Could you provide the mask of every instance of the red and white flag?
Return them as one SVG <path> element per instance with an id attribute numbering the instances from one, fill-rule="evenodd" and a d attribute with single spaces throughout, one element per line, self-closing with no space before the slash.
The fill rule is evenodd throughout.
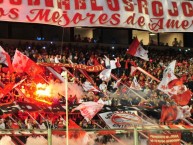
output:
<path id="1" fill-rule="evenodd" d="M 109 81 L 111 77 L 111 69 L 105 69 L 99 74 L 99 78 L 104 81 Z"/>
<path id="2" fill-rule="evenodd" d="M 177 94 L 177 89 L 174 87 L 170 88 L 168 84 L 173 80 L 177 79 L 177 78 L 174 74 L 174 72 L 176 61 L 172 61 L 168 66 L 169 67 L 166 67 L 164 71 L 162 80 L 161 81 L 158 86 L 158 89 L 162 91 L 167 94 Z"/>
<path id="3" fill-rule="evenodd" d="M 12 65 L 15 71 L 19 73 L 26 72 L 28 75 L 33 76 L 34 76 L 41 73 L 42 71 L 41 67 L 39 66 L 25 55 L 19 51 L 17 50 L 16 49 L 15 54 L 13 60 Z"/>
<path id="4" fill-rule="evenodd" d="M 176 105 L 174 106 L 170 106 L 162 105 L 162 108 L 160 122 L 164 123 L 163 122 L 173 121 L 176 120 L 177 116 L 177 106 Z"/>
<path id="5" fill-rule="evenodd" d="M 10 57 L 8 53 L 0 46 L 0 63 L 2 63 L 8 66 L 9 67 L 9 71 L 12 72 L 13 72 L 13 67 L 12 66 Z"/>
<path id="6" fill-rule="evenodd" d="M 94 102 L 84 102 L 77 107 L 72 110 L 73 113 L 75 110 L 79 110 L 80 111 L 82 116 L 83 116 L 86 121 L 90 121 L 103 107 L 105 105 L 100 103 Z"/>
<path id="7" fill-rule="evenodd" d="M 143 48 L 137 38 L 135 38 L 131 44 L 128 51 L 127 50 L 127 54 L 129 54 L 133 56 L 140 57 L 140 58 L 145 60 L 148 61 L 149 61 L 148 55 L 148 51 Z"/>
<path id="8" fill-rule="evenodd" d="M 184 105 L 186 106 L 177 106 L 177 115 L 176 120 L 179 119 L 183 119 L 191 117 L 191 114 L 192 106 Z"/>
<path id="9" fill-rule="evenodd" d="M 133 80 L 131 84 L 130 88 L 136 90 L 142 90 L 142 89 L 135 76 L 134 76 Z"/>

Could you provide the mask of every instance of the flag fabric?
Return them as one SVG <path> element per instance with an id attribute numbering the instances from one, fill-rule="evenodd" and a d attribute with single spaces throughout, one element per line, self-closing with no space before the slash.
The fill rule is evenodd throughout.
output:
<path id="1" fill-rule="evenodd" d="M 24 79 L 22 80 L 17 83 L 16 84 L 12 82 L 6 85 L 2 84 L 1 83 L 2 89 L 0 86 L 0 98 L 6 95 L 13 89 L 22 84 L 26 79 Z"/>
<path id="2" fill-rule="evenodd" d="M 4 86 L 4 89 L 3 87 L 1 94 L 2 92 L 3 96 L 7 95 L 13 88 L 15 84 L 13 82 L 11 83 L 10 83 Z"/>
<path id="3" fill-rule="evenodd" d="M 8 66 L 9 67 L 9 71 L 12 72 L 13 72 L 13 68 L 11 63 L 11 59 L 8 53 L 6 52 L 5 51 L 0 45 L 0 63 L 2 63 Z"/>
<path id="4" fill-rule="evenodd" d="M 36 105 L 32 103 L 24 102 L 17 102 L 17 103 L 22 110 L 29 112 L 34 112 L 42 110 Z"/>
<path id="5" fill-rule="evenodd" d="M 99 74 L 99 78 L 104 81 L 109 81 L 111 77 L 111 69 L 105 69 Z"/>
<path id="6" fill-rule="evenodd" d="M 75 110 L 79 110 L 80 111 L 82 116 L 84 117 L 86 121 L 90 121 L 99 111 L 103 108 L 104 104 L 102 104 L 95 102 L 84 102 L 77 107 L 72 110 L 73 113 Z"/>
<path id="7" fill-rule="evenodd" d="M 85 131 L 78 125 L 73 121 L 70 119 L 69 122 L 69 138 L 72 139 L 80 139 L 84 138 L 85 134 L 86 136 L 86 131 Z"/>
<path id="8" fill-rule="evenodd" d="M 129 54 L 133 56 L 140 57 L 140 58 L 145 60 L 148 61 L 149 61 L 148 55 L 148 51 L 143 48 L 137 38 L 135 38 L 131 44 L 127 52 L 127 54 Z"/>
<path id="9" fill-rule="evenodd" d="M 133 80 L 130 86 L 131 89 L 138 90 L 142 90 L 142 89 L 135 76 L 134 76 Z"/>
<path id="10" fill-rule="evenodd" d="M 137 70 L 137 67 L 131 66 L 130 76 L 131 74 L 131 76 L 135 76 L 134 75 Z"/>
<path id="11" fill-rule="evenodd" d="M 176 120 L 177 116 L 177 106 L 168 106 L 164 105 L 162 106 L 161 117 L 160 122 L 164 123 L 162 122 L 168 122 Z"/>
<path id="12" fill-rule="evenodd" d="M 17 104 L 13 103 L 7 103 L 7 104 L 0 106 L 1 111 L 5 114 L 10 114 L 17 113 L 20 109 L 20 108 Z"/>
<path id="13" fill-rule="evenodd" d="M 25 55 L 20 52 L 21 51 L 16 50 L 13 58 L 12 64 L 14 68 L 15 71 L 21 73 L 19 72 L 24 72 L 25 68 L 27 64 L 27 62 L 29 58 Z"/>
<path id="14" fill-rule="evenodd" d="M 168 66 L 168 67 L 165 68 L 163 73 L 163 77 L 161 81 L 158 86 L 158 89 L 162 91 L 167 94 L 177 94 L 177 89 L 173 87 L 171 88 L 172 87 L 167 85 L 173 80 L 176 80 L 177 78 L 174 74 L 174 72 L 176 61 L 172 61 Z"/>
<path id="15" fill-rule="evenodd" d="M 34 62 L 25 55 L 24 54 L 17 50 L 16 49 L 12 64 L 15 71 L 19 73 L 26 72 L 28 75 L 33 76 L 34 76 L 41 73 L 42 71 L 41 67 Z"/>
<path id="16" fill-rule="evenodd" d="M 112 89 L 118 88 L 119 84 L 120 85 L 122 78 L 118 80 L 117 79 L 116 83 L 114 83 L 112 87 L 114 88 Z"/>
<path id="17" fill-rule="evenodd" d="M 192 96 L 192 92 L 189 90 L 187 90 L 181 94 L 177 94 L 172 96 L 171 98 L 178 104 L 176 105 L 180 105 L 183 106 L 188 104 Z"/>
<path id="18" fill-rule="evenodd" d="M 65 108 L 67 107 L 60 105 L 62 104 L 55 104 L 53 105 L 48 107 L 42 108 L 44 112 L 52 113 L 63 114 L 65 113 Z"/>
<path id="19" fill-rule="evenodd" d="M 91 91 L 98 92 L 100 91 L 96 89 L 90 82 L 86 81 L 82 84 L 83 89 L 86 91 Z"/>
<path id="20" fill-rule="evenodd" d="M 131 110 L 129 111 L 121 111 L 123 112 L 115 111 L 107 111 L 109 112 L 99 113 L 98 115 L 105 123 L 110 129 L 118 129 L 122 128 L 122 126 L 123 124 L 125 128 L 130 127 L 136 125 L 143 124 L 144 122 L 144 120 L 139 116 L 138 115 L 137 111 L 135 110 L 131 111 Z"/>
<path id="21" fill-rule="evenodd" d="M 0 98 L 4 96 L 5 95 L 1 92 L 3 92 L 3 88 L 0 87 Z"/>
<path id="22" fill-rule="evenodd" d="M 171 72 L 174 74 L 176 64 L 176 60 L 174 60 L 169 64 L 168 65 L 164 70 L 164 73 Z"/>
<path id="23" fill-rule="evenodd" d="M 177 109 L 177 114 L 176 121 L 178 119 L 182 119 L 183 121 L 183 119 L 191 117 L 191 114 L 192 106 L 190 107 L 187 105 L 183 106 L 178 106 Z"/>

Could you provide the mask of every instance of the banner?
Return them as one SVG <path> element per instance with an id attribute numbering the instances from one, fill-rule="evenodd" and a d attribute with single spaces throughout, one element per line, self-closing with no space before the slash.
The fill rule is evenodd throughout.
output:
<path id="1" fill-rule="evenodd" d="M 64 67 L 77 69 L 81 69 L 86 71 L 89 72 L 99 72 L 105 69 L 104 68 L 102 65 L 89 66 L 81 64 L 70 64 L 56 63 L 58 64 L 54 63 L 38 63 L 39 65 L 47 67 L 62 67 L 64 70 Z"/>
<path id="2" fill-rule="evenodd" d="M 154 32 L 192 32 L 193 30 L 192 15 L 193 17 L 193 2 L 181 0 L 176 1 L 174 0 L 161 0 L 157 1 L 141 0 L 0 0 L 1 10 L 1 21 L 23 22 L 32 23 L 38 23 L 54 25 L 64 27 L 90 26 L 91 27 L 95 26 L 114 27 L 120 27 L 140 29 L 146 30 Z"/>
<path id="3" fill-rule="evenodd" d="M 149 145 L 161 145 L 165 144 L 164 145 L 168 144 L 171 145 L 180 145 L 181 135 L 181 133 L 169 133 L 167 134 L 149 134 Z"/>
<path id="4" fill-rule="evenodd" d="M 99 116 L 106 124 L 109 128 L 114 129 L 121 129 L 129 127 L 133 127 L 135 125 L 141 125 L 142 123 L 142 118 L 137 115 L 137 111 L 117 111 L 113 112 L 110 112 L 100 113 Z"/>

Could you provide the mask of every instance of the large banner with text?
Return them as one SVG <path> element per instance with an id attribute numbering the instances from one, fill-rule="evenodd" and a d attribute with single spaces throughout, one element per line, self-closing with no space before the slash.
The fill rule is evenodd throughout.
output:
<path id="1" fill-rule="evenodd" d="M 181 145 L 180 141 L 181 139 L 181 133 L 167 133 L 165 134 L 149 134 L 149 145 Z"/>
<path id="2" fill-rule="evenodd" d="M 38 23 L 54 25 L 64 27 L 68 27 L 87 26 L 91 27 L 95 26 L 112 27 L 116 27 L 133 28 L 151 31 L 154 32 L 193 32 L 193 20 L 191 19 L 193 16 L 193 2 L 181 0 L 176 1 L 176 0 L 115 0 L 0 0 L 0 20 L 3 21 L 21 22 L 34 23 Z"/>

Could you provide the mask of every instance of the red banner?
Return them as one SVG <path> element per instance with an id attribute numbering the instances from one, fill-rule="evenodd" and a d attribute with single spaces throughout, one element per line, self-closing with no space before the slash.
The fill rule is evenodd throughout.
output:
<path id="1" fill-rule="evenodd" d="M 40 65 L 48 67 L 64 67 L 78 69 L 82 69 L 89 72 L 99 72 L 103 70 L 105 68 L 101 65 L 87 66 L 88 65 L 78 64 L 67 64 L 57 63 L 59 64 L 51 63 L 42 63 L 38 64 Z"/>
<path id="2" fill-rule="evenodd" d="M 120 27 L 140 29 L 156 32 L 193 32 L 193 25 L 192 21 L 193 13 L 193 2 L 187 1 L 163 0 L 156 1 L 144 0 L 0 0 L 1 10 L 0 16 L 2 21 L 22 22 L 33 23 L 40 23 L 54 25 L 64 27 L 91 26 L 91 27 L 95 26 L 114 27 Z"/>
<path id="3" fill-rule="evenodd" d="M 161 145 L 165 144 L 174 145 L 180 145 L 181 135 L 181 133 L 173 133 L 171 134 L 149 134 L 149 145 Z"/>

